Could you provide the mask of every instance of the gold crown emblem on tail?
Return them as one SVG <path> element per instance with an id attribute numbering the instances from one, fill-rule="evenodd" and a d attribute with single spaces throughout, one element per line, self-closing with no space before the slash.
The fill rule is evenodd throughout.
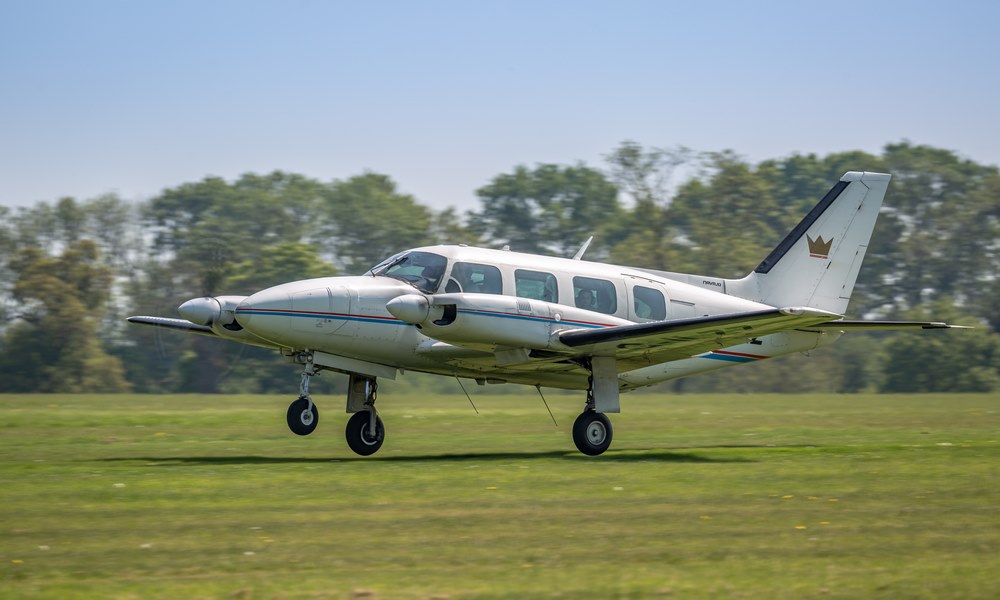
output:
<path id="1" fill-rule="evenodd" d="M 825 242 L 820 234 L 814 241 L 808 234 L 806 234 L 810 256 L 824 259 L 828 258 L 832 244 L 833 238 Z"/>

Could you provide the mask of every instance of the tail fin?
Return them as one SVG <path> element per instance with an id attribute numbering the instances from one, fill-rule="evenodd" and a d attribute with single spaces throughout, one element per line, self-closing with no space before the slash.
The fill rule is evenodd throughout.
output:
<path id="1" fill-rule="evenodd" d="M 886 174 L 854 171 L 847 173 L 761 263 L 755 270 L 742 280 L 729 282 L 729 293 L 778 307 L 803 306 L 844 314 L 854 288 L 891 175 Z"/>

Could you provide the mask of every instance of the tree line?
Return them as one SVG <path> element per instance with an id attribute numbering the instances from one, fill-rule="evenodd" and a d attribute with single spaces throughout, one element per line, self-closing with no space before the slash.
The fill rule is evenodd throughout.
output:
<path id="1" fill-rule="evenodd" d="M 857 392 L 987 391 L 1000 389 L 1000 214 L 1000 172 L 943 149 L 904 142 L 886 145 L 879 155 L 856 151 L 817 156 L 810 154 L 752 163 L 732 152 L 699 153 L 685 148 L 654 148 L 626 140 L 610 152 L 601 166 L 542 164 L 518 167 L 494 177 L 477 190 L 478 209 L 435 211 L 401 190 L 389 175 L 369 172 L 329 183 L 292 173 L 246 174 L 231 182 L 214 176 L 173 187 L 142 203 L 129 203 L 112 193 L 84 200 L 68 197 L 20 208 L 0 207 L 0 392 L 288 392 L 295 387 L 295 371 L 273 352 L 202 337 L 127 325 L 124 317 L 133 314 L 174 316 L 176 306 L 193 296 L 250 293 L 278 283 L 312 277 L 360 273 L 398 250 L 435 243 L 465 243 L 570 257 L 590 235 L 596 236 L 586 258 L 639 267 L 729 277 L 741 276 L 753 269 L 846 170 L 870 170 L 894 174 L 849 310 L 852 318 L 935 319 L 976 326 L 973 330 L 851 335 L 805 359 L 793 357 L 664 384 L 675 391 Z"/>

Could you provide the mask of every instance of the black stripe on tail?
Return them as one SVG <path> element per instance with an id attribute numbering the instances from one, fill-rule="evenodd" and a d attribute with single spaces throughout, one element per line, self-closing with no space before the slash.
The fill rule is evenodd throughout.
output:
<path id="1" fill-rule="evenodd" d="M 768 273 L 811 226 L 851 183 L 850 181 L 838 181 L 821 200 L 805 217 L 755 269 L 756 273 Z"/>

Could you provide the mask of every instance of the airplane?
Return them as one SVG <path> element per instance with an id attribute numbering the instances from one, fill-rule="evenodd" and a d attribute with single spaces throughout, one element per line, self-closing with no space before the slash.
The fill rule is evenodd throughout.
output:
<path id="1" fill-rule="evenodd" d="M 945 323 L 845 319 L 845 314 L 891 176 L 887 174 L 848 171 L 750 274 L 738 279 L 650 270 L 581 260 L 589 241 L 570 259 L 459 245 L 439 245 L 402 250 L 361 275 L 318 278 L 281 284 L 246 296 L 221 296 L 190 299 L 177 309 L 183 319 L 146 316 L 129 317 L 128 322 L 172 329 L 274 349 L 302 368 L 298 397 L 287 409 L 287 424 L 294 434 L 309 435 L 318 425 L 319 412 L 309 392 L 309 380 L 323 369 L 348 374 L 346 439 L 350 449 L 362 457 L 376 453 L 385 441 L 385 427 L 376 409 L 377 380 L 409 371 L 472 379 L 479 383 L 515 383 L 585 391 L 585 406 L 572 427 L 573 442 L 583 454 L 597 456 L 608 450 L 614 434 L 608 414 L 620 412 L 620 393 L 672 379 L 822 347 L 852 331 L 954 328 Z"/>

